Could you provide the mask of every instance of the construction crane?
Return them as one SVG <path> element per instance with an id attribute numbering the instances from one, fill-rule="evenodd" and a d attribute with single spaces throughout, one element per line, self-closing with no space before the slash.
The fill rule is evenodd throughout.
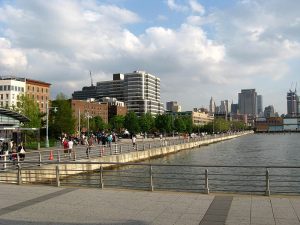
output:
<path id="1" fill-rule="evenodd" d="M 91 71 L 89 71 L 90 73 L 91 82 L 91 86 L 93 86 L 93 82 L 92 75 Z"/>

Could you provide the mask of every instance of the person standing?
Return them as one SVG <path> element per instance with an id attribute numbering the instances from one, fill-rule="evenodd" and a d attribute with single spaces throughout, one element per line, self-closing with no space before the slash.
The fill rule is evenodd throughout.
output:
<path id="1" fill-rule="evenodd" d="M 71 156 L 73 148 L 74 142 L 73 143 L 73 138 L 70 138 L 69 142 L 68 143 L 68 147 L 69 157 L 71 160 Z"/>
<path id="2" fill-rule="evenodd" d="M 134 151 L 136 148 L 136 136 L 134 133 L 132 136 L 132 142 Z"/>
<path id="3" fill-rule="evenodd" d="M 21 161 L 24 161 L 25 157 L 25 153 L 26 153 L 25 149 L 23 145 L 23 142 L 22 142 L 18 145 L 17 152 L 19 153 L 19 157 Z"/>

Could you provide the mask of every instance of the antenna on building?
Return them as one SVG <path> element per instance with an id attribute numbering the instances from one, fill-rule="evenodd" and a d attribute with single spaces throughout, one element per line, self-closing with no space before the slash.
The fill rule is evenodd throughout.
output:
<path id="1" fill-rule="evenodd" d="M 293 85 L 293 81 L 291 84 L 290 91 L 292 91 Z"/>
<path id="2" fill-rule="evenodd" d="M 297 83 L 296 81 L 295 88 L 295 94 L 297 91 Z"/>
<path id="3" fill-rule="evenodd" d="M 93 86 L 93 81 L 92 77 L 91 70 L 89 71 L 91 80 L 91 86 Z"/>

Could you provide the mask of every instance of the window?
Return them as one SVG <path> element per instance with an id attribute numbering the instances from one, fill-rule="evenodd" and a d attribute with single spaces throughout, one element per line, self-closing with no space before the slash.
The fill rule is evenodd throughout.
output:
<path id="1" fill-rule="evenodd" d="M 3 86 L 1 84 L 0 89 L 1 92 L 3 90 Z"/>
<path id="2" fill-rule="evenodd" d="M 37 92 L 39 92 L 39 87 L 37 87 Z"/>
<path id="3" fill-rule="evenodd" d="M 3 94 L 0 95 L 1 99 L 2 101 L 3 99 Z"/>
<path id="4" fill-rule="evenodd" d="M 16 87 L 15 85 L 15 91 L 19 90 L 18 89 L 17 85 Z"/>
<path id="5" fill-rule="evenodd" d="M 16 94 L 12 94 L 12 99 L 14 99 L 15 95 Z"/>
<path id="6" fill-rule="evenodd" d="M 21 92 L 24 92 L 24 87 L 22 87 L 21 90 Z"/>
<path id="7" fill-rule="evenodd" d="M 9 85 L 7 87 L 9 92 L 11 90 L 11 86 Z"/>
<path id="8" fill-rule="evenodd" d="M 6 94 L 6 99 L 10 98 L 9 97 L 9 94 Z"/>
<path id="9" fill-rule="evenodd" d="M 44 89 L 42 87 L 41 90 L 42 94 L 44 91 Z"/>
<path id="10" fill-rule="evenodd" d="M 21 88 L 19 86 L 18 89 L 19 93 L 21 90 Z"/>
<path id="11" fill-rule="evenodd" d="M 13 90 L 14 92 L 15 86 L 12 85 L 11 88 L 12 92 Z"/>
<path id="12" fill-rule="evenodd" d="M 4 85 L 4 91 L 8 90 L 7 89 L 7 85 Z"/>
<path id="13" fill-rule="evenodd" d="M 43 97 L 44 96 L 41 96 L 41 100 L 44 100 Z"/>
<path id="14" fill-rule="evenodd" d="M 34 91 L 34 87 L 32 87 L 32 91 Z"/>

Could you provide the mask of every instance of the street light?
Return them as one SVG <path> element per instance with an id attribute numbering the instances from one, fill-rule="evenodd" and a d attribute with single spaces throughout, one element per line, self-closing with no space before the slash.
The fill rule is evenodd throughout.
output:
<path id="1" fill-rule="evenodd" d="M 89 119 L 93 117 L 89 114 L 89 113 L 88 111 L 85 115 L 88 120 L 87 121 L 87 132 L 89 135 Z"/>
<path id="2" fill-rule="evenodd" d="M 46 103 L 46 136 L 45 147 L 48 148 L 49 148 L 49 141 L 48 134 L 49 120 L 48 122 L 49 114 L 49 109 L 52 109 L 53 108 L 55 113 L 57 112 L 57 108 L 59 107 L 49 107 L 48 104 L 48 100 Z"/>

